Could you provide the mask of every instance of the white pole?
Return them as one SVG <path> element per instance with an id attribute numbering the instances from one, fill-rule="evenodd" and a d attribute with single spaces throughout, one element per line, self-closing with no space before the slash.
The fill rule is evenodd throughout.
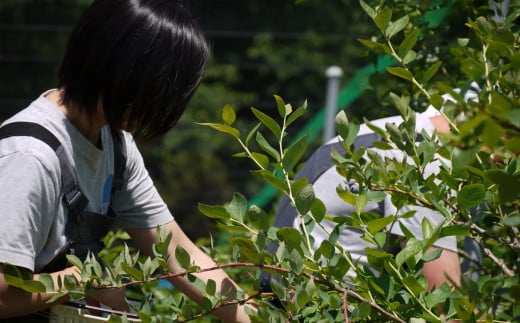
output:
<path id="1" fill-rule="evenodd" d="M 328 80 L 327 84 L 326 103 L 326 114 L 324 131 L 323 136 L 323 141 L 324 143 L 328 141 L 334 137 L 335 133 L 335 117 L 337 113 L 338 98 L 339 90 L 339 79 L 343 76 L 343 72 L 341 68 L 337 66 L 331 66 L 327 68 L 326 73 L 325 73 Z"/>

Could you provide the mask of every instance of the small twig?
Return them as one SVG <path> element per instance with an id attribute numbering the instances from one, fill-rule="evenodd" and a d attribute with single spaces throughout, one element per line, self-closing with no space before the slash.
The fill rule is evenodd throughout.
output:
<path id="1" fill-rule="evenodd" d="M 200 318 L 212 313 L 214 311 L 227 306 L 238 305 L 243 305 L 247 303 L 253 299 L 259 296 L 261 294 L 254 294 L 242 300 L 227 301 L 217 304 L 216 306 L 209 310 L 205 312 L 195 315 L 192 317 L 188 319 L 184 320 L 178 320 L 175 322 L 189 322 Z"/>
<path id="2" fill-rule="evenodd" d="M 514 271 L 508 268 L 501 258 L 500 259 L 493 254 L 491 250 L 485 247 L 481 248 L 483 249 L 484 253 L 496 263 L 506 275 L 510 277 L 514 277 L 515 275 Z"/>
<path id="3" fill-rule="evenodd" d="M 387 311 L 373 301 L 368 301 L 354 291 L 343 288 L 328 281 L 307 273 L 302 273 L 307 278 L 312 279 L 316 282 L 328 287 L 330 290 L 345 294 L 345 295 L 361 302 L 366 302 L 376 311 L 388 319 L 401 323 L 405 323 L 407 322 Z M 248 263 L 228 263 L 198 270 L 196 271 L 189 271 L 173 274 L 172 273 L 160 276 L 161 277 L 152 278 L 146 282 L 162 279 L 184 277 L 190 274 L 196 273 L 200 273 L 236 267 L 253 267 L 263 269 L 268 269 L 282 273 L 290 273 L 291 270 L 274 266 L 272 265 Z M 133 285 L 145 283 L 144 281 L 132 281 L 116 287 L 108 286 L 98 287 L 101 288 L 118 288 L 131 286 Z"/>
<path id="4" fill-rule="evenodd" d="M 345 323 L 349 323 L 348 313 L 347 308 L 347 295 L 346 291 L 344 291 L 343 296 L 343 311 L 344 315 Z"/>

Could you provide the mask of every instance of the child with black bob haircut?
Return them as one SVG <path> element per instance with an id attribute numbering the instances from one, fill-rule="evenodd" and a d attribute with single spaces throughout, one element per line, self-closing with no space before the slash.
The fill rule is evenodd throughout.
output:
<path id="1" fill-rule="evenodd" d="M 151 181 L 133 136 L 150 140 L 165 133 L 175 125 L 203 77 L 209 58 L 209 46 L 194 18 L 182 3 L 176 0 L 95 0 L 81 17 L 71 33 L 59 71 L 58 87 L 46 91 L 26 108 L 4 122 L 0 130 L 0 223 L 0 321 L 20 322 L 24 317 L 32 322 L 46 318 L 36 313 L 47 310 L 54 304 L 67 301 L 67 296 L 52 304 L 47 303 L 52 293 L 29 293 L 7 284 L 4 277 L 5 264 L 9 263 L 32 273 L 36 281 L 43 272 L 50 273 L 56 282 L 65 275 L 78 275 L 75 268 L 66 263 L 66 254 L 72 253 L 80 257 L 100 250 L 99 239 L 111 228 L 122 228 L 128 233 L 140 252 L 153 257 L 152 246 L 159 241 L 158 230 L 166 234 L 171 233 L 169 265 L 172 274 L 184 271 L 176 262 L 174 254 L 177 247 L 182 247 L 200 268 L 216 267 L 215 262 L 192 242 L 177 224 Z M 128 310 L 123 290 L 102 289 L 87 300 L 89 304 L 103 304 L 117 310 Z M 196 274 L 202 281 L 215 280 L 218 291 L 234 299 L 240 288 L 221 270 Z M 243 305 L 233 303 L 214 312 L 223 322 L 250 322 Z M 201 292 L 184 277 L 169 279 L 173 285 L 198 303 L 202 303 Z M 42 137 L 28 130 L 35 128 L 47 135 Z"/>

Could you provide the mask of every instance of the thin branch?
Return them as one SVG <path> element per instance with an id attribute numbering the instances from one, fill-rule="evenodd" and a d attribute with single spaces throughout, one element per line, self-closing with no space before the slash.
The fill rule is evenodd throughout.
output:
<path id="1" fill-rule="evenodd" d="M 496 263 L 502 270 L 506 275 L 510 277 L 514 277 L 515 276 L 515 272 L 507 267 L 503 260 L 495 256 L 490 249 L 489 249 L 485 247 L 482 248 L 484 252 L 484 253 Z"/>
<path id="2" fill-rule="evenodd" d="M 347 294 L 345 291 L 343 294 L 343 311 L 345 322 L 345 323 L 349 323 L 348 313 L 347 308 Z"/>
<path id="3" fill-rule="evenodd" d="M 202 269 L 198 269 L 197 271 L 186 271 L 174 274 L 172 273 L 152 278 L 147 281 L 133 281 L 122 284 L 119 286 L 100 286 L 95 288 L 101 289 L 105 289 L 126 287 L 151 281 L 170 278 L 184 277 L 190 274 L 196 273 L 200 273 L 236 267 L 253 267 L 263 269 L 267 269 L 287 274 L 291 272 L 291 270 L 274 266 L 272 265 L 248 263 L 227 263 L 229 264 L 224 264 Z M 387 311 L 373 301 L 368 301 L 354 291 L 343 288 L 334 284 L 329 281 L 322 279 L 307 273 L 301 273 L 306 277 L 329 288 L 329 290 L 342 293 L 358 301 L 368 303 L 373 309 L 392 321 L 401 323 L 405 323 L 407 322 Z M 243 300 L 239 302 L 245 302 Z"/>

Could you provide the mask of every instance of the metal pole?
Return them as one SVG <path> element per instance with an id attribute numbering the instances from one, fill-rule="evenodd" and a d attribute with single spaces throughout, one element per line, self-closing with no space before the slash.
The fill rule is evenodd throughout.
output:
<path id="1" fill-rule="evenodd" d="M 337 111 L 339 88 L 339 79 L 343 76 L 343 72 L 341 68 L 337 66 L 331 66 L 327 68 L 326 73 L 325 73 L 328 80 L 327 84 L 326 105 L 326 111 L 325 124 L 323 136 L 323 141 L 324 143 L 328 141 L 334 137 L 335 133 L 335 118 Z"/>

